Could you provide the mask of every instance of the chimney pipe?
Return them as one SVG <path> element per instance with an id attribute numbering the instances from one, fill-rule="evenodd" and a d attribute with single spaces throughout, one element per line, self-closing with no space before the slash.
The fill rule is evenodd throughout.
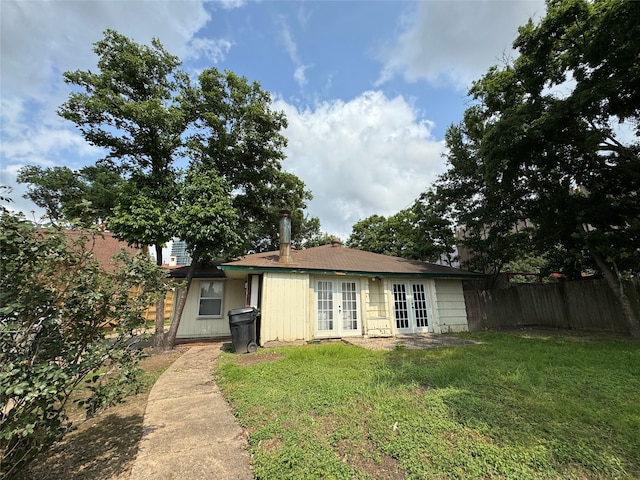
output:
<path id="1" fill-rule="evenodd" d="M 279 263 L 286 263 L 284 264 L 292 263 L 291 250 L 291 212 L 286 210 L 280 210 L 280 221 L 279 240 L 280 246 L 279 259 Z"/>

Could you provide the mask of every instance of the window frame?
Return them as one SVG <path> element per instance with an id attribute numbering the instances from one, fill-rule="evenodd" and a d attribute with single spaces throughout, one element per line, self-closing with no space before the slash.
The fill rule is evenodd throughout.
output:
<path id="1" fill-rule="evenodd" d="M 224 318 L 224 292 L 225 282 L 220 280 L 200 280 L 198 288 L 198 309 L 196 317 L 197 320 L 219 319 Z M 219 314 L 201 314 L 201 300 L 220 300 L 220 309 Z M 204 284 L 216 284 L 216 283 L 220 284 L 221 288 L 221 292 L 219 297 L 213 297 L 202 296 Z"/>

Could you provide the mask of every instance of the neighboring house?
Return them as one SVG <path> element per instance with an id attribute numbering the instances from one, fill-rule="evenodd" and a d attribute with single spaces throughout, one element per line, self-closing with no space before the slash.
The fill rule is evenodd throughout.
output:
<path id="1" fill-rule="evenodd" d="M 144 250 L 130 246 L 126 242 L 118 240 L 111 232 L 91 232 L 75 230 L 64 230 L 63 232 L 71 244 L 80 241 L 81 247 L 84 251 L 90 251 L 99 264 L 102 269 L 107 272 L 113 272 L 120 266 L 113 261 L 114 256 L 124 249 L 131 257 L 142 252 Z M 172 314 L 174 297 L 172 290 L 166 293 L 164 313 L 165 318 L 170 318 Z M 155 321 L 155 305 L 150 305 L 144 313 L 144 318 L 149 321 Z"/>
<path id="2" fill-rule="evenodd" d="M 108 232 L 91 232 L 75 230 L 63 230 L 64 235 L 67 237 L 69 241 L 74 243 L 80 241 L 82 248 L 86 251 L 90 251 L 99 264 L 102 269 L 108 272 L 116 270 L 118 266 L 113 262 L 112 258 L 123 249 L 133 256 L 142 251 L 142 250 L 130 246 L 125 242 L 116 239 L 112 233 Z"/>
<path id="3" fill-rule="evenodd" d="M 227 312 L 232 309 L 255 305 L 261 312 L 259 338 L 261 343 L 273 340 L 289 341 L 358 336 L 390 336 L 398 334 L 459 332 L 468 330 L 462 283 L 464 279 L 485 278 L 483 275 L 448 267 L 347 248 L 335 240 L 332 244 L 298 251 L 292 250 L 287 243 L 282 243 L 280 251 L 252 254 L 207 270 L 198 270 L 194 277 L 176 338 L 230 336 Z M 185 277 L 186 269 L 176 269 L 171 272 L 175 278 Z M 289 236 L 280 234 L 286 240 Z"/>

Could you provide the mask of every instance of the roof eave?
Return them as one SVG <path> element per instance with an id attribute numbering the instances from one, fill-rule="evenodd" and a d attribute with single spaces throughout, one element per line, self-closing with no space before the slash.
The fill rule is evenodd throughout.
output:
<path id="1" fill-rule="evenodd" d="M 487 275 L 473 272 L 452 274 L 448 273 L 420 272 L 422 273 L 408 272 L 376 272 L 341 270 L 321 269 L 294 267 L 276 267 L 254 266 L 224 265 L 219 265 L 217 268 L 224 271 L 245 271 L 248 273 L 258 273 L 275 272 L 323 275 L 353 276 L 372 277 L 390 277 L 413 278 L 429 278 L 452 279 L 482 279 L 487 278 Z"/>

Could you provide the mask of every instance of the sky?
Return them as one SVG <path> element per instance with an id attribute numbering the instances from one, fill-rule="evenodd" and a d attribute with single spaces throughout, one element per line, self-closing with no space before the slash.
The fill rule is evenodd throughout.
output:
<path id="1" fill-rule="evenodd" d="M 166 49 L 183 60 L 183 68 L 194 76 L 208 67 L 230 70 L 259 84 L 272 95 L 274 110 L 285 112 L 288 120 L 286 157 L 282 167 L 302 179 L 315 198 L 308 203 L 307 214 L 320 219 L 322 231 L 348 239 L 353 224 L 374 214 L 389 216 L 409 206 L 446 169 L 444 135 L 448 126 L 459 122 L 470 101 L 466 91 L 491 65 L 501 65 L 515 54 L 511 48 L 519 26 L 543 16 L 546 8 L 543 1 L 247 1 L 240 0 L 204 1 L 0 0 L 0 184 L 13 187 L 11 208 L 25 212 L 31 218 L 44 212 L 23 197 L 27 187 L 16 182 L 17 171 L 25 165 L 83 167 L 103 158 L 104 152 L 86 143 L 73 123 L 59 117 L 56 112 L 71 92 L 61 76 L 66 71 L 96 69 L 97 58 L 91 48 L 111 28 L 143 45 L 157 37 Z"/>

